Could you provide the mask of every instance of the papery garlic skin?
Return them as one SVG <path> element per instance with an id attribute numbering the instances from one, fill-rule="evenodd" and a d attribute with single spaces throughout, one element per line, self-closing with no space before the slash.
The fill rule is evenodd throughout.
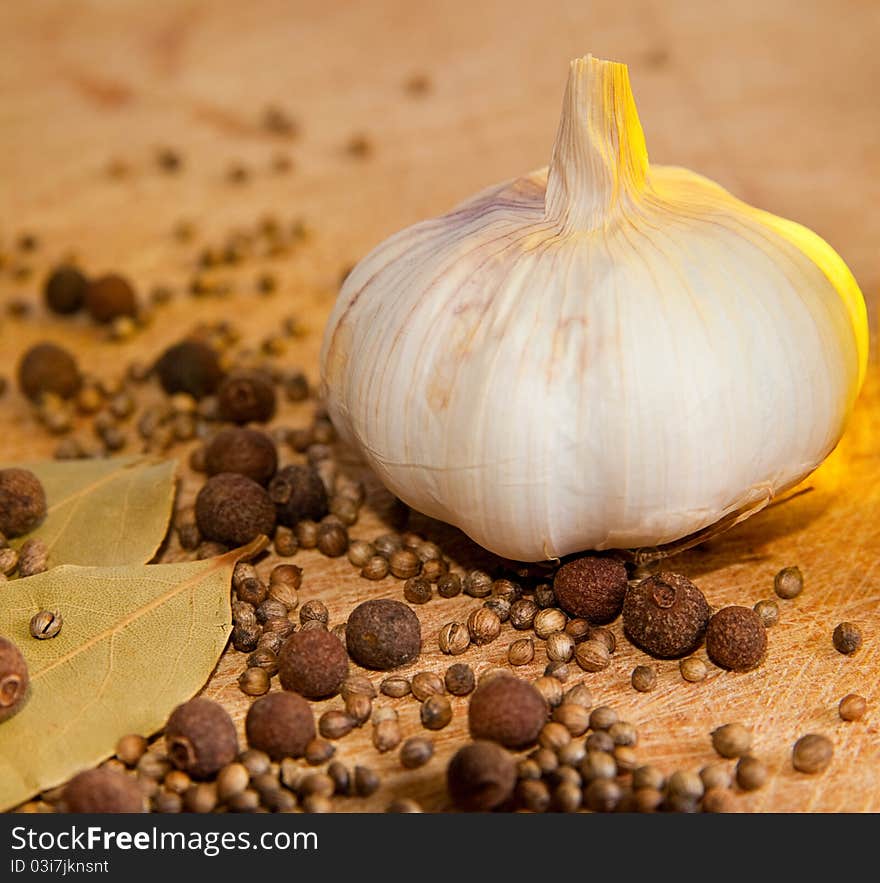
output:
<path id="1" fill-rule="evenodd" d="M 839 255 L 812 232 L 742 203 L 713 182 L 685 169 L 649 165 L 625 66 L 586 57 L 573 63 L 551 166 L 485 191 L 447 214 L 392 235 L 355 267 L 342 288 L 325 333 L 321 370 L 327 405 L 336 427 L 360 452 L 388 488 L 419 512 L 455 524 L 478 543 L 507 558 L 531 562 L 588 549 L 656 547 L 757 509 L 815 468 L 836 445 L 861 384 L 867 361 L 867 316 L 861 292 Z"/>

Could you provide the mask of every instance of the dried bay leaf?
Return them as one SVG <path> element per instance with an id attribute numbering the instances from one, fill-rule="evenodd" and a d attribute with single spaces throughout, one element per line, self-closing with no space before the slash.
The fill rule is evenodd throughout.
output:
<path id="1" fill-rule="evenodd" d="M 40 537 L 49 547 L 49 567 L 65 564 L 108 567 L 150 561 L 159 548 L 167 531 L 174 499 L 176 461 L 142 456 L 66 461 L 47 461 L 22 465 L 36 474 L 43 484 L 47 496 L 48 514 L 43 523 L 29 534 L 14 541 L 16 547 L 30 537 Z"/>
<path id="2" fill-rule="evenodd" d="M 163 727 L 172 708 L 193 696 L 207 681 L 225 647 L 231 630 L 230 585 L 235 562 L 258 553 L 268 543 L 262 536 L 245 547 L 216 558 L 194 562 L 106 568 L 59 567 L 45 573 L 7 583 L 0 594 L 0 633 L 12 639 L 24 653 L 32 679 L 26 704 L 18 714 L 0 724 L 0 810 L 9 809 L 112 755 L 119 737 L 128 733 L 151 734 Z M 59 609 L 65 622 L 57 637 L 39 642 L 29 635 L 29 619 L 39 609 Z"/>

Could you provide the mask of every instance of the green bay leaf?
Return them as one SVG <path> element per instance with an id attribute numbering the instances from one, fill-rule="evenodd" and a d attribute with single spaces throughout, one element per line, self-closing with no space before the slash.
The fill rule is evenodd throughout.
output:
<path id="1" fill-rule="evenodd" d="M 104 459 L 64 461 L 47 461 L 20 465 L 34 472 L 44 485 L 49 512 L 44 522 L 28 535 L 14 540 L 17 548 L 29 537 L 40 537 L 49 547 L 49 567 L 67 564 L 104 567 L 147 562 L 157 553 L 167 531 L 174 499 L 176 461 L 143 456 L 130 456 Z"/>
<path id="2" fill-rule="evenodd" d="M 183 563 L 104 568 L 89 568 L 67 565 L 4 585 L 0 594 L 0 633 L 16 643 L 28 661 L 31 683 L 23 710 L 0 725 L 0 811 L 8 809 L 113 755 L 118 738 L 128 733 L 151 734 L 162 728 L 172 708 L 193 696 L 206 683 L 224 649 L 231 630 L 230 587 L 235 562 L 255 554 L 267 544 L 262 536 L 246 547 L 212 559 Z M 40 609 L 59 610 L 65 620 L 57 637 L 41 641 L 29 636 L 30 617 Z"/>

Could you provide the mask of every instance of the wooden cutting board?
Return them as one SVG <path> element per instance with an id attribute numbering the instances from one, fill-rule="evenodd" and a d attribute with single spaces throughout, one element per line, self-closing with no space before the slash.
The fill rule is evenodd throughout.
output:
<path id="1" fill-rule="evenodd" d="M 255 346 L 293 314 L 307 333 L 291 342 L 282 362 L 316 377 L 321 331 L 343 270 L 391 231 L 447 209 L 477 189 L 547 163 L 569 58 L 588 52 L 628 62 L 652 160 L 686 165 L 715 178 L 742 198 L 816 229 L 840 251 L 859 279 L 875 319 L 880 272 L 876 247 L 880 232 L 880 108 L 878 104 L 880 9 L 871 0 L 801 4 L 793 0 L 716 5 L 674 0 L 525 3 L 518 0 L 435 3 L 204 2 L 43 2 L 0 6 L 0 159 L 0 247 L 9 263 L 0 273 L 0 298 L 32 300 L 35 310 L 23 319 L 0 318 L 0 374 L 12 378 L 17 357 L 29 343 L 48 337 L 76 350 L 86 370 L 112 378 L 133 358 L 149 359 L 198 321 L 228 317 Z M 622 640 L 609 670 L 584 677 L 600 701 L 614 705 L 640 728 L 639 756 L 666 769 L 699 767 L 713 758 L 708 733 L 732 719 L 754 726 L 756 751 L 773 771 L 768 785 L 740 805 L 757 810 L 880 810 L 877 621 L 880 544 L 880 385 L 873 360 L 868 381 L 844 441 L 798 496 L 676 560 L 674 566 L 698 582 L 714 605 L 772 597 L 772 575 L 785 564 L 801 566 L 807 586 L 797 601 L 783 602 L 764 666 L 743 676 L 716 671 L 699 685 L 682 682 L 675 663 L 658 663 L 659 688 L 637 695 L 628 684 L 632 666 L 648 660 Z M 247 263 L 219 274 L 234 290 L 224 299 L 178 296 L 129 344 L 112 343 L 85 319 L 62 320 L 44 313 L 38 294 L 47 266 L 72 251 L 89 271 L 122 270 L 145 292 L 159 282 L 184 292 L 200 248 L 221 242 L 232 228 L 252 228 L 268 213 L 287 224 L 304 217 L 312 233 L 307 243 L 287 256 Z M 338 743 L 337 758 L 371 765 L 384 774 L 383 788 L 368 802 L 346 801 L 345 809 L 383 809 L 396 794 L 417 797 L 427 809 L 443 808 L 445 761 L 466 735 L 466 703 L 456 699 L 454 722 L 436 736 L 436 757 L 420 771 L 402 772 L 395 754 L 377 756 L 365 727 Z M 400 582 L 367 583 L 347 563 L 301 552 L 295 560 L 305 568 L 303 598 L 323 598 L 338 623 L 360 598 L 402 595 Z M 49 456 L 54 446 L 14 389 L 0 399 L 0 460 Z M 797 775 L 790 767 L 790 746 L 805 732 L 824 732 L 836 742 L 835 762 L 820 778 Z M 443 671 L 451 660 L 437 652 L 437 630 L 476 602 L 435 600 L 421 610 L 427 653 L 418 666 Z M 242 717 L 249 703 L 234 684 L 244 659 L 230 650 L 206 690 Z M 455 532 L 416 516 L 412 526 L 441 541 L 459 567 L 480 561 L 480 552 Z M 831 645 L 832 626 L 845 618 L 862 623 L 866 642 L 853 659 L 838 655 Z M 260 120 L 270 103 L 288 110 L 301 122 L 301 135 L 291 139 L 265 131 Z M 387 529 L 381 518 L 387 498 L 374 483 L 369 506 L 352 534 L 369 539 Z M 860 724 L 839 722 L 836 702 L 851 690 L 867 696 L 871 710 Z M 462 657 L 479 671 L 504 659 L 512 632 L 506 627 L 499 641 Z M 175 175 L 158 171 L 154 151 L 163 144 L 180 152 L 184 165 Z M 421 732 L 416 701 L 398 701 L 406 736 Z M 277 274 L 280 292 L 271 299 L 255 294 L 255 280 L 263 270 Z M 171 232 L 183 219 L 196 225 L 195 242 L 181 244 Z M 15 240 L 28 231 L 40 238 L 33 254 L 17 252 Z M 414 95 L 405 85 L 415 74 L 428 76 L 428 94 Z M 359 134 L 369 141 L 368 156 L 356 157 L 345 148 Z M 301 426 L 307 407 L 281 413 L 278 422 Z M 182 503 L 191 498 L 198 483 L 182 468 Z M 127 164 L 130 173 L 115 180 L 105 170 L 113 159 Z M 278 153 L 294 162 L 288 175 L 270 171 Z M 247 181 L 232 183 L 227 173 L 234 163 L 247 167 Z M 541 650 L 527 674 L 538 675 L 546 663 Z M 31 278 L 15 278 L 16 266 L 31 267 Z"/>

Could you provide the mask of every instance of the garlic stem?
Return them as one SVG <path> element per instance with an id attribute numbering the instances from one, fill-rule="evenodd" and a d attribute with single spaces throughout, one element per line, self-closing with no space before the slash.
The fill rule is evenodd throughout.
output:
<path id="1" fill-rule="evenodd" d="M 545 201 L 545 216 L 567 232 L 594 230 L 608 224 L 622 207 L 638 198 L 639 191 L 644 187 L 648 161 L 644 137 L 630 86 L 626 65 L 587 56 L 572 61 L 548 177 Z"/>

